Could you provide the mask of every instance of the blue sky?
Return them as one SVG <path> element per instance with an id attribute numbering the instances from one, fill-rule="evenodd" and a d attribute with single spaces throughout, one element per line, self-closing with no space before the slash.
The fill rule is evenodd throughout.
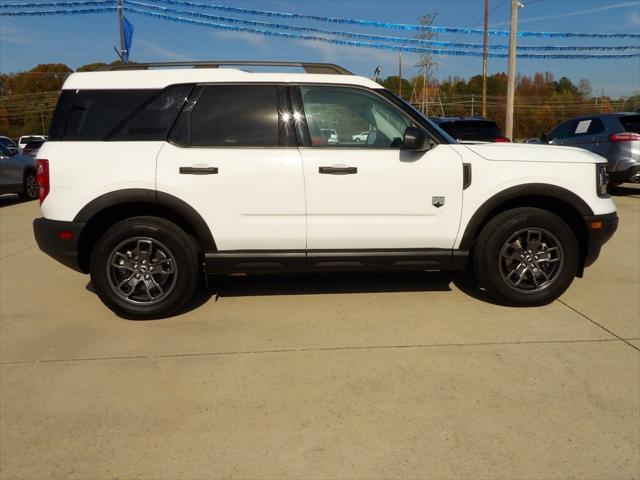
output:
<path id="1" fill-rule="evenodd" d="M 131 14 L 127 16 L 135 27 L 132 60 L 149 61 L 232 59 L 323 61 L 337 63 L 358 74 L 371 76 L 375 66 L 381 66 L 383 77 L 397 73 L 398 54 L 393 52 L 325 44 L 300 40 L 277 39 L 253 34 L 222 31 L 200 26 L 183 25 Z M 97 61 L 109 62 L 116 58 L 112 47 L 118 43 L 116 16 L 111 14 L 35 17 L 0 17 L 0 71 L 4 73 L 32 68 L 35 64 L 61 62 L 73 67 Z M 416 23 L 419 16 L 431 12 L 437 12 L 436 25 L 482 28 L 483 0 L 339 0 L 240 1 L 218 0 L 213 3 L 249 8 L 327 16 L 357 18 L 399 23 Z M 640 0 L 521 0 L 526 6 L 519 11 L 519 26 L 520 30 L 553 31 L 640 33 Z M 613 96 L 628 95 L 640 89 L 640 59 L 614 60 L 535 60 L 519 59 L 518 72 L 529 75 L 537 71 L 550 71 L 558 78 L 564 74 L 576 82 L 582 78 L 590 78 L 595 91 Z M 439 56 L 437 76 L 445 79 L 448 75 L 466 77 L 481 73 L 481 60 L 477 58 Z M 519 45 L 620 45 L 637 43 L 638 39 L 593 40 L 521 39 Z M 301 21 L 290 21 L 255 16 L 245 18 L 276 23 L 288 23 L 330 29 L 402 36 L 403 32 Z M 507 29 L 510 5 L 509 0 L 490 0 L 490 27 Z M 418 73 L 413 67 L 419 57 L 414 54 L 403 54 L 404 77 Z M 437 39 L 453 41 L 482 42 L 482 36 L 442 34 Z M 489 59 L 489 72 L 506 71 L 506 59 Z M 489 41 L 506 44 L 507 40 L 494 38 Z"/>

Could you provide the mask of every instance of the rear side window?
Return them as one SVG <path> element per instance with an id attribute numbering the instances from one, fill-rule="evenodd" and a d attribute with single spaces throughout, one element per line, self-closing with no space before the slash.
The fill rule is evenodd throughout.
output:
<path id="1" fill-rule="evenodd" d="M 165 140 L 179 112 L 194 85 L 174 85 L 161 90 L 152 89 L 138 90 L 95 90 L 63 91 L 59 100 L 50 130 L 50 140 L 83 141 L 150 141 Z"/>
<path id="2" fill-rule="evenodd" d="M 589 119 L 585 119 L 579 120 L 574 124 L 574 128 L 572 128 L 572 136 L 584 136 L 593 135 L 604 132 L 605 128 L 603 123 L 600 119 L 596 118 Z"/>
<path id="3" fill-rule="evenodd" d="M 628 116 L 620 117 L 619 120 L 623 127 L 626 132 L 640 133 L 640 115 L 630 115 Z"/>
<path id="4" fill-rule="evenodd" d="M 211 85 L 204 86 L 194 104 L 186 106 L 178 121 L 174 140 L 177 144 L 185 146 L 238 147 L 272 147 L 280 145 L 278 118 L 278 87 L 270 85 Z"/>

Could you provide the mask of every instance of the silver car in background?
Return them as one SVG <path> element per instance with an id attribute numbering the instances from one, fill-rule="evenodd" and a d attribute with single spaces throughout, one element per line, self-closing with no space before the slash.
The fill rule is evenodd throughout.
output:
<path id="1" fill-rule="evenodd" d="M 24 154 L 15 154 L 7 149 L 4 145 L 0 144 L 0 194 L 13 193 L 17 193 L 25 200 L 34 200 L 38 198 L 38 188 L 36 174 L 36 162 L 34 158 Z"/>
<path id="2" fill-rule="evenodd" d="M 582 148 L 593 152 L 607 159 L 610 184 L 614 186 L 625 182 L 640 183 L 640 112 L 621 112 L 619 113 L 592 114 L 572 118 L 557 126 L 547 134 L 542 136 L 539 141 L 545 143 Z"/>

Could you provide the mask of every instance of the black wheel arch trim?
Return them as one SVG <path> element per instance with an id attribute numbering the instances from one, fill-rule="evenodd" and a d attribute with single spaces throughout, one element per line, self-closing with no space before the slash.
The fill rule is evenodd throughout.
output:
<path id="1" fill-rule="evenodd" d="M 532 183 L 528 184 L 522 184 L 508 188 L 496 194 L 485 201 L 476 211 L 468 222 L 461 240 L 459 248 L 465 250 L 472 247 L 482 226 L 486 223 L 487 218 L 490 213 L 501 206 L 511 201 L 523 199 L 527 197 L 544 197 L 560 201 L 571 206 L 584 217 L 593 216 L 593 211 L 585 201 L 574 193 L 564 188 L 555 185 L 539 183 Z"/>
<path id="2" fill-rule="evenodd" d="M 72 221 L 80 223 L 87 223 L 96 215 L 108 208 L 129 203 L 139 203 L 157 205 L 168 208 L 178 215 L 182 216 L 184 220 L 192 226 L 202 246 L 205 251 L 217 251 L 216 245 L 210 229 L 200 214 L 190 205 L 184 201 L 168 193 L 149 189 L 123 189 L 104 194 L 94 199 L 82 208 Z"/>

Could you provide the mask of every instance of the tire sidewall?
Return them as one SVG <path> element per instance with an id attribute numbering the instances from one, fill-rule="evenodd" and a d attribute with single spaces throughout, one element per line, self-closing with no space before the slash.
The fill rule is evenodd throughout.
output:
<path id="1" fill-rule="evenodd" d="M 579 248 L 574 234 L 560 218 L 549 212 L 539 210 L 521 216 L 511 217 L 498 226 L 486 243 L 482 260 L 489 283 L 491 293 L 501 301 L 510 305 L 527 306 L 544 305 L 556 299 L 569 287 L 577 272 L 579 263 Z M 563 265 L 551 284 L 542 290 L 534 293 L 518 291 L 509 286 L 502 276 L 500 266 L 502 247 L 517 231 L 527 228 L 541 228 L 549 231 L 557 238 L 561 246 L 564 257 Z"/>
<path id="2" fill-rule="evenodd" d="M 192 280 L 191 276 L 197 276 L 197 266 L 185 245 L 177 236 L 160 226 L 154 226 L 147 224 L 134 224 L 130 222 L 122 222 L 109 229 L 98 241 L 91 258 L 90 269 L 91 278 L 96 292 L 100 298 L 108 307 L 121 316 L 126 318 L 137 319 L 158 318 L 170 315 L 182 304 L 186 295 L 190 296 L 190 284 Z M 148 237 L 165 245 L 173 254 L 177 265 L 176 282 L 170 294 L 164 299 L 153 305 L 134 305 L 121 298 L 113 289 L 107 276 L 107 266 L 114 248 L 122 242 L 134 237 Z"/>

